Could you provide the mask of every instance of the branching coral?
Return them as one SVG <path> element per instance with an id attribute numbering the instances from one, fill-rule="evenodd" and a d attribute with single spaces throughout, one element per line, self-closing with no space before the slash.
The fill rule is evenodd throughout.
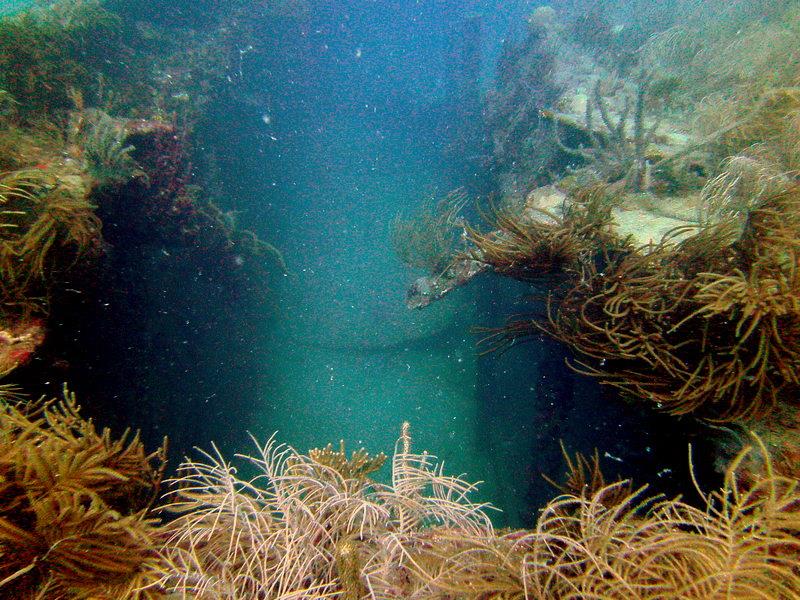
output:
<path id="1" fill-rule="evenodd" d="M 113 597 L 145 598 L 152 594 L 134 591 L 154 581 L 154 524 L 150 516 L 150 508 L 158 496 L 166 449 L 147 455 L 137 436 L 113 439 L 108 429 L 98 432 L 92 422 L 80 418 L 75 396 L 65 391 L 63 400 L 44 402 L 24 410 L 16 407 L 9 398 L 0 403 L 0 591 L 4 597 L 22 598 Z"/>
<path id="2" fill-rule="evenodd" d="M 339 450 L 333 450 L 333 446 L 329 443 L 324 449 L 312 449 L 309 453 L 309 458 L 324 467 L 328 467 L 333 469 L 346 479 L 355 479 L 364 478 L 376 471 L 380 470 L 386 459 L 385 454 L 381 453 L 376 456 L 372 457 L 363 449 L 352 452 L 351 457 L 347 458 L 344 440 L 341 440 Z"/>
<path id="3" fill-rule="evenodd" d="M 566 154 L 579 157 L 605 181 L 610 182 L 621 181 L 625 187 L 635 192 L 647 191 L 651 184 L 652 157 L 648 153 L 660 123 L 657 119 L 647 125 L 645 121 L 645 112 L 648 105 L 648 91 L 653 78 L 648 74 L 642 73 L 638 79 L 635 92 L 625 91 L 623 83 L 598 80 L 594 86 L 591 99 L 586 102 L 585 127 L 592 144 L 588 147 L 570 148 L 560 140 L 558 119 L 553 120 L 557 146 Z M 618 115 L 614 116 L 608 98 L 620 97 Z M 595 110 L 600 116 L 601 128 L 595 121 Z"/>

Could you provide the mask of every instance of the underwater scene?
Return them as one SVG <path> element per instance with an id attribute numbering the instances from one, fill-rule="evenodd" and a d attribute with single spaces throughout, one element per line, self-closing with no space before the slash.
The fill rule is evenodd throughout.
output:
<path id="1" fill-rule="evenodd" d="M 3 0 L 0 11 L 0 599 L 196 599 L 256 600 L 800 599 L 800 0 L 39 0 Z"/>

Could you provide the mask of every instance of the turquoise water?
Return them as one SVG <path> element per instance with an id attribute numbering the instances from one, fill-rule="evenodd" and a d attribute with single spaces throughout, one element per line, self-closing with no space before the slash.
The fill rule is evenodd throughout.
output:
<path id="1" fill-rule="evenodd" d="M 272 313 L 262 321 L 264 344 L 257 397 L 251 408 L 247 428 L 261 438 L 277 430 L 280 439 L 302 450 L 345 439 L 349 447 L 390 454 L 403 420 L 411 422 L 415 448 L 436 454 L 451 471 L 482 482 L 481 495 L 504 512 L 495 515 L 497 524 L 531 524 L 537 506 L 553 495 L 538 473 L 561 473 L 560 440 L 588 452 L 599 442 L 616 456 L 626 456 L 632 470 L 637 459 L 652 459 L 644 449 L 658 444 L 631 424 L 649 418 L 625 407 L 607 405 L 596 385 L 582 381 L 564 365 L 565 350 L 544 338 L 501 356 L 484 356 L 470 327 L 479 324 L 495 324 L 524 305 L 517 302 L 529 289 L 511 282 L 480 281 L 421 311 L 409 311 L 404 304 L 405 289 L 416 276 L 394 256 L 389 237 L 390 223 L 397 214 L 415 209 L 427 194 L 444 194 L 472 174 L 445 152 L 447 139 L 436 134 L 447 130 L 447 107 L 418 111 L 413 103 L 404 114 L 390 114 L 384 84 L 374 82 L 373 98 L 331 105 L 332 100 L 304 95 L 301 117 L 308 129 L 294 128 L 297 121 L 275 110 L 265 136 L 256 139 L 256 146 L 263 149 L 263 167 L 256 158 L 239 180 L 243 216 L 255 223 L 264 214 L 262 234 L 285 252 L 289 273 L 271 280 Z M 326 73 L 324 84 L 348 86 L 349 67 L 340 74 Z M 258 117 L 246 108 L 235 120 Z M 259 153 L 245 147 L 233 155 Z M 334 75 L 345 79 L 330 84 Z"/>
<path id="2" fill-rule="evenodd" d="M 397 214 L 412 211 L 427 194 L 443 194 L 470 178 L 470 173 L 446 152 L 456 107 L 450 97 L 456 75 L 446 71 L 455 45 L 450 29 L 460 24 L 463 11 L 451 8 L 448 23 L 433 11 L 421 15 L 410 9 L 394 11 L 403 27 L 387 29 L 376 10 L 355 10 L 343 40 L 335 30 L 345 19 L 331 13 L 315 29 L 333 33 L 298 49 L 297 72 L 316 66 L 297 87 L 296 95 L 271 96 L 270 124 L 261 123 L 265 180 L 253 180 L 241 206 L 252 215 L 265 214 L 264 234 L 284 251 L 290 272 L 274 281 L 275 314 L 263 323 L 267 340 L 263 383 L 252 427 L 263 435 L 278 429 L 280 438 L 301 449 L 345 439 L 350 447 L 390 453 L 403 421 L 411 422 L 415 447 L 435 453 L 454 472 L 485 481 L 484 498 L 499 500 L 510 463 L 497 464 L 493 439 L 518 440 L 523 431 L 492 431 L 493 415 L 486 415 L 481 367 L 470 326 L 478 322 L 480 288 L 465 288 L 427 311 L 411 312 L 404 305 L 405 287 L 416 276 L 395 257 L 389 238 L 390 223 Z M 338 54 L 320 55 L 314 44 L 336 48 Z M 514 507 L 510 492 L 501 504 Z M 257 111 L 243 113 L 256 121 Z M 270 200 L 264 211 L 262 193 Z M 520 451 L 515 458 L 530 462 Z M 415 17 L 423 22 L 412 28 Z"/>
<path id="3" fill-rule="evenodd" d="M 29 1 L 7 0 L 0 0 L 0 14 L 10 14 L 25 8 L 34 3 Z"/>
<path id="4" fill-rule="evenodd" d="M 544 308 L 524 299 L 530 287 L 486 276 L 423 311 L 409 311 L 404 304 L 405 289 L 417 276 L 394 255 L 389 236 L 391 220 L 414 211 L 425 199 L 464 186 L 472 196 L 486 198 L 498 191 L 497 175 L 487 165 L 492 148 L 483 126 L 480 97 L 492 84 L 494 64 L 504 40 L 522 34 L 529 2 L 346 2 L 324 2 L 289 16 L 273 3 L 244 14 L 256 21 L 251 38 L 239 40 L 220 78 L 224 91 L 212 96 L 194 125 L 194 177 L 228 216 L 282 250 L 288 269 L 284 275 L 270 260 L 238 256 L 238 262 L 139 237 L 118 223 L 104 223 L 111 283 L 62 342 L 73 347 L 73 383 L 99 419 L 117 428 L 140 427 L 149 446 L 168 434 L 174 462 L 213 441 L 227 454 L 250 451 L 247 431 L 262 441 L 277 431 L 279 439 L 302 450 L 345 439 L 349 448 L 391 453 L 403 421 L 410 421 L 415 448 L 437 454 L 450 472 L 485 481 L 481 495 L 505 512 L 496 516 L 497 524 L 528 525 L 552 492 L 539 473 L 561 474 L 560 438 L 571 449 L 590 453 L 596 445 L 615 458 L 606 471 L 629 476 L 683 466 L 684 440 L 666 439 L 666 419 L 625 404 L 566 367 L 564 348 L 542 337 L 500 355 L 483 356 L 472 325 L 499 325 L 510 314 Z M 213 28 L 218 4 L 175 2 L 110 4 L 144 32 L 140 18 L 167 27 Z M 45 384 L 57 393 L 61 381 L 56 376 Z"/>
<path id="5" fill-rule="evenodd" d="M 389 223 L 399 209 L 409 209 L 419 202 L 421 190 L 449 189 L 441 173 L 448 171 L 436 147 L 413 146 L 413 134 L 381 129 L 380 123 L 342 118 L 326 125 L 326 129 L 313 139 L 313 152 L 296 171 L 296 184 L 282 200 L 285 204 L 285 234 L 275 241 L 286 252 L 290 273 L 275 282 L 276 318 L 266 323 L 269 341 L 266 360 L 268 374 L 262 391 L 263 405 L 257 420 L 262 431 L 279 430 L 281 438 L 302 449 L 344 438 L 350 446 L 390 452 L 403 421 L 410 420 L 416 446 L 437 454 L 452 469 L 477 478 L 486 472 L 490 456 L 480 445 L 478 433 L 478 381 L 476 348 L 467 328 L 476 321 L 475 290 L 464 290 L 429 311 L 411 313 L 404 304 L 405 287 L 412 275 L 393 254 L 389 238 Z"/>

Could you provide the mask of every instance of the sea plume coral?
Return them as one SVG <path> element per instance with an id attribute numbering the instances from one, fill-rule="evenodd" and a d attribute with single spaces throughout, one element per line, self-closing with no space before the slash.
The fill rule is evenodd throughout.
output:
<path id="1" fill-rule="evenodd" d="M 797 481 L 775 475 L 764 445 L 755 437 L 755 453 L 763 454 L 762 476 L 741 477 L 740 466 L 754 451 L 748 446 L 732 461 L 720 491 L 701 494 L 700 508 L 678 499 L 645 496 L 646 486 L 635 490 L 627 480 L 606 484 L 596 459 L 591 462 L 579 456 L 569 463 L 568 482 L 561 488 L 565 493 L 545 506 L 534 530 L 494 531 L 484 506 L 469 499 L 476 486 L 460 478 L 448 477 L 428 453 L 412 453 L 409 429 L 405 423 L 393 455 L 391 485 L 379 485 L 367 477 L 382 459 L 369 457 L 363 451 L 347 456 L 330 448 L 303 455 L 270 439 L 250 460 L 260 471 L 252 480 L 239 479 L 235 468 L 216 452 L 205 456 L 207 463 L 185 463 L 171 509 L 181 514 L 169 527 L 162 551 L 163 586 L 184 598 L 371 598 L 417 600 L 460 598 L 467 600 L 505 599 L 650 598 L 794 598 L 800 591 L 800 577 L 795 562 L 800 550 L 800 492 Z"/>
<path id="2" fill-rule="evenodd" d="M 464 189 L 460 188 L 450 192 L 445 196 L 437 201 L 432 198 L 425 200 L 414 214 L 405 216 L 400 215 L 391 222 L 390 238 L 396 254 L 409 267 L 423 270 L 432 275 L 439 275 L 445 271 L 452 262 L 455 255 L 463 244 L 460 243 L 463 230 L 463 220 L 459 215 L 469 199 Z"/>
<path id="3" fill-rule="evenodd" d="M 466 499 L 475 486 L 444 474 L 429 454 L 412 454 L 406 426 L 392 460 L 392 485 L 380 485 L 367 477 L 385 459 L 380 455 L 372 458 L 361 450 L 347 458 L 342 448 L 338 453 L 329 448 L 303 455 L 271 439 L 257 447 L 257 456 L 246 458 L 259 472 L 252 480 L 239 479 L 235 468 L 216 451 L 204 455 L 206 463 L 185 462 L 168 510 L 180 514 L 168 527 L 164 546 L 162 586 L 186 597 L 211 598 L 237 598 L 362 597 L 364 590 L 375 589 L 397 575 L 384 560 L 391 554 L 417 544 L 419 531 L 438 526 L 476 534 L 492 532 L 491 525 L 482 508 Z"/>
<path id="4" fill-rule="evenodd" d="M 618 245 L 610 250 L 597 243 L 595 253 L 573 263 L 569 279 L 550 295 L 548 322 L 529 316 L 514 317 L 502 327 L 488 332 L 492 350 L 543 331 L 563 342 L 579 354 L 579 370 L 636 397 L 647 399 L 674 414 L 692 413 L 711 420 L 730 421 L 765 417 L 778 404 L 794 405 L 800 384 L 800 281 L 797 267 L 800 254 L 800 191 L 796 187 L 758 199 L 753 206 L 724 215 L 713 224 L 680 227 L 667 234 L 661 242 L 634 249 Z M 528 264 L 539 254 L 529 242 L 523 249 L 524 258 L 506 252 L 513 266 Z M 495 241 L 488 256 L 502 256 Z M 516 240 L 499 230 L 497 239 Z M 482 238 L 475 238 L 476 246 L 486 245 Z"/>
<path id="5" fill-rule="evenodd" d="M 109 430 L 98 432 L 93 423 L 80 417 L 74 395 L 65 391 L 63 399 L 37 403 L 26 409 L 18 408 L 7 394 L 2 403 L 0 421 L 0 596 L 12 598 L 147 598 L 153 595 L 138 589 L 154 582 L 155 555 L 153 551 L 155 528 L 149 510 L 158 496 L 166 449 L 147 455 L 137 436 L 112 439 Z"/>
<path id="6" fill-rule="evenodd" d="M 755 449 L 747 446 L 729 466 L 722 489 L 711 493 L 701 493 L 703 505 L 698 508 L 678 499 L 666 500 L 645 497 L 645 487 L 625 494 L 617 493 L 627 483 L 619 482 L 580 494 L 567 494 L 552 501 L 543 511 L 531 540 L 531 551 L 526 561 L 533 598 L 793 598 L 800 592 L 800 575 L 796 569 L 796 559 L 800 550 L 798 535 L 800 522 L 798 481 L 772 474 L 766 449 L 756 437 L 755 446 L 768 463 L 765 475 L 747 485 L 741 484 L 737 467 Z"/>
<path id="7" fill-rule="evenodd" d="M 83 140 L 84 152 L 84 160 L 87 172 L 101 185 L 119 183 L 124 183 L 137 173 L 141 173 L 131 155 L 135 147 L 126 143 L 128 136 L 123 126 L 102 110 L 85 111 L 85 117 L 90 125 Z"/>
<path id="8" fill-rule="evenodd" d="M 545 276 L 574 272 L 601 247 L 621 246 L 621 241 L 610 233 L 611 211 L 615 201 L 615 195 L 607 185 L 597 184 L 576 191 L 569 205 L 561 215 L 537 208 L 492 208 L 482 217 L 491 231 L 484 233 L 467 224 L 465 229 L 469 250 L 462 256 L 488 266 L 497 273 L 523 281 L 536 281 Z"/>

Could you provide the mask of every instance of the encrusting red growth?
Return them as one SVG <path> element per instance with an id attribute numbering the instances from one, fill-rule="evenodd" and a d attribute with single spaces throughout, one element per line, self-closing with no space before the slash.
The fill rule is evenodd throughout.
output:
<path id="1" fill-rule="evenodd" d="M 6 322 L 0 323 L 0 374 L 8 372 L 19 366 L 26 364 L 45 338 L 45 325 L 43 320 L 38 318 L 29 318 L 13 322 Z"/>

